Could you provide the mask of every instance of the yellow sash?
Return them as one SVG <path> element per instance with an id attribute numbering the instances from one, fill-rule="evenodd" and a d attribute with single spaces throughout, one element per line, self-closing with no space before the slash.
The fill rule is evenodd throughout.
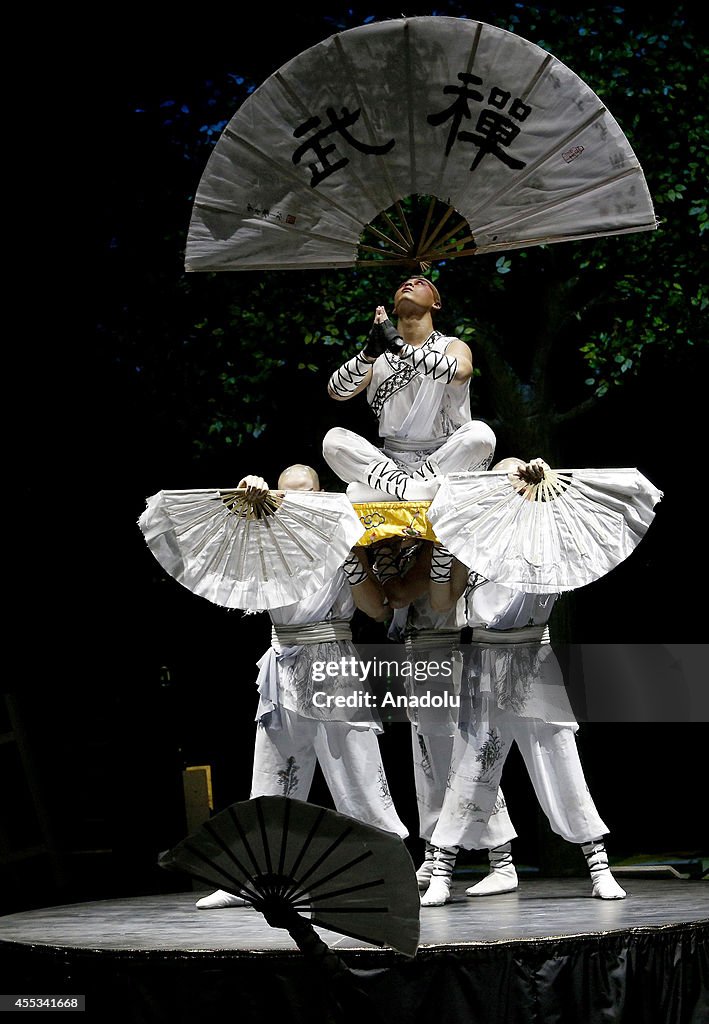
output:
<path id="1" fill-rule="evenodd" d="M 365 546 L 395 537 L 416 538 L 439 543 L 432 526 L 425 515 L 432 501 L 393 501 L 353 503 L 353 507 L 361 522 L 365 531 L 357 546 Z"/>

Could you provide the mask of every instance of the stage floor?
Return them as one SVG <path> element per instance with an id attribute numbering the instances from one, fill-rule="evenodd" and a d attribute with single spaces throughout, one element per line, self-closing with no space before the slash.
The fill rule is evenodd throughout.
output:
<path id="1" fill-rule="evenodd" d="M 692 880 L 622 880 L 629 897 L 619 901 L 604 901 L 590 897 L 590 882 L 584 878 L 523 880 L 515 892 L 493 897 L 471 898 L 464 895 L 467 882 L 455 882 L 452 902 L 440 908 L 421 908 L 420 949 L 429 950 L 501 944 L 662 929 L 679 924 L 709 922 L 709 883 Z M 36 949 L 100 951 L 165 951 L 183 955 L 246 954 L 291 951 L 298 948 L 285 930 L 270 928 L 260 913 L 248 907 L 206 911 L 196 910 L 194 901 L 209 890 L 182 892 L 49 907 L 0 917 L 0 950 L 25 945 Z M 377 951 L 377 947 L 317 927 L 319 935 L 332 949 Z"/>

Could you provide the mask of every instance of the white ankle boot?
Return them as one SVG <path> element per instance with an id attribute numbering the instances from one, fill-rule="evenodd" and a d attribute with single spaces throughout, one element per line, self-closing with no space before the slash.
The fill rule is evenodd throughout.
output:
<path id="1" fill-rule="evenodd" d="M 421 906 L 441 906 L 449 901 L 453 869 L 458 851 L 458 847 L 444 848 L 433 846 L 433 862 L 430 881 L 429 885 L 421 899 Z"/>
<path id="2" fill-rule="evenodd" d="M 622 899 L 626 897 L 626 893 L 614 878 L 609 868 L 607 854 L 604 843 L 601 838 L 582 845 L 582 849 L 590 871 L 592 882 L 592 896 L 603 899 Z"/>
<path id="3" fill-rule="evenodd" d="M 515 890 L 518 886 L 518 880 L 511 854 L 511 842 L 507 843 L 488 851 L 488 857 L 490 865 L 489 873 L 480 881 L 466 890 L 466 895 L 475 897 L 499 894 Z"/>
<path id="4" fill-rule="evenodd" d="M 427 890 L 431 879 L 433 868 L 433 864 L 434 848 L 430 842 L 426 840 L 425 849 L 424 860 L 417 870 L 416 875 L 419 890 Z"/>
<path id="5" fill-rule="evenodd" d="M 247 906 L 247 901 L 242 898 L 222 890 L 218 890 L 209 895 L 198 899 L 195 905 L 198 909 L 219 909 L 228 907 Z"/>

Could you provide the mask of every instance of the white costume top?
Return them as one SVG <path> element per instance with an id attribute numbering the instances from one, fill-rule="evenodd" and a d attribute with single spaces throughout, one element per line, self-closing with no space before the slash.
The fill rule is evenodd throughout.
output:
<path id="1" fill-rule="evenodd" d="M 386 352 L 377 358 L 373 364 L 371 381 L 367 388 L 367 399 L 379 422 L 379 435 L 383 438 L 406 443 L 407 447 L 431 450 L 439 446 L 462 425 L 471 421 L 469 390 L 470 382 L 449 384 L 419 372 L 407 361 L 390 352 Z M 459 340 L 434 331 L 421 348 L 443 354 L 451 341 Z"/>
<path id="2" fill-rule="evenodd" d="M 283 707 L 309 719 L 346 722 L 361 728 L 373 728 L 379 732 L 383 731 L 380 720 L 367 707 L 319 707 L 313 700 L 314 694 L 319 691 L 335 696 L 346 696 L 368 688 L 354 667 L 360 660 L 357 649 L 351 640 L 327 640 L 313 643 L 282 646 L 274 636 L 271 646 L 258 662 L 259 672 L 257 683 L 260 698 L 256 718 L 273 729 L 279 726 L 278 707 Z M 311 596 L 294 604 L 269 610 L 269 614 L 274 626 L 290 626 L 351 619 L 356 608 L 348 580 L 343 570 L 339 569 L 332 580 Z M 338 675 L 323 674 L 323 666 L 336 664 L 342 668 Z M 323 678 L 314 678 L 314 674 L 320 674 Z"/>
<path id="3" fill-rule="evenodd" d="M 493 707 L 512 712 L 524 718 L 534 718 L 555 724 L 578 728 L 568 697 L 560 666 L 548 639 L 540 639 L 539 630 L 528 640 L 524 640 L 524 630 L 530 627 L 541 627 L 547 624 L 558 595 L 525 593 L 491 582 L 471 572 L 466 596 L 467 621 L 474 630 L 468 662 L 468 681 L 471 706 L 461 718 L 484 725 Z M 478 626 L 491 633 L 483 642 L 477 642 Z M 504 631 L 515 631 L 515 642 L 505 635 Z"/>
<path id="4" fill-rule="evenodd" d="M 355 604 L 347 578 L 341 568 L 327 584 L 308 598 L 290 605 L 271 609 L 269 615 L 274 625 L 299 625 L 336 619 L 351 619 L 355 610 Z"/>
<path id="5" fill-rule="evenodd" d="M 505 630 L 534 625 L 546 625 L 559 594 L 537 594 L 520 592 L 490 581 L 476 582 L 472 573 L 466 594 L 466 612 L 468 625 L 472 627 L 484 627 L 497 630 Z"/>

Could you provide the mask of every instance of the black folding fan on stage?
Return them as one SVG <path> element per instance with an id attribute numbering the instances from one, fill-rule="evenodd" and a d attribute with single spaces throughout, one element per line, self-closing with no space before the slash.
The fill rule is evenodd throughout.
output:
<path id="1" fill-rule="evenodd" d="M 179 871 L 241 897 L 263 914 L 270 926 L 287 929 L 300 949 L 309 954 L 321 943 L 313 924 L 379 946 L 388 946 L 411 957 L 418 949 L 420 901 L 413 863 L 404 843 L 398 836 L 323 807 L 283 797 L 267 796 L 233 804 L 201 825 L 195 832 L 159 857 L 159 866 Z"/>

